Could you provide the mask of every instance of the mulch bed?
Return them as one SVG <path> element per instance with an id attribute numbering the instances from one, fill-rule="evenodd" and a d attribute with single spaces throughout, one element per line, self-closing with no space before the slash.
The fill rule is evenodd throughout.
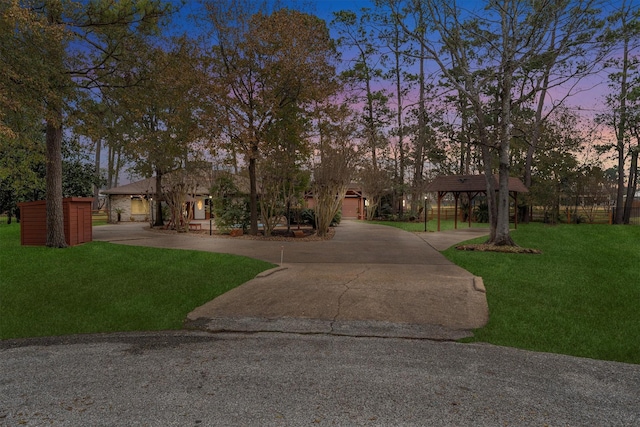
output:
<path id="1" fill-rule="evenodd" d="M 247 240 L 272 241 L 292 241 L 301 242 L 318 241 L 331 240 L 335 234 L 335 228 L 331 227 L 328 232 L 327 236 L 321 237 L 317 236 L 316 231 L 311 228 L 301 228 L 302 236 L 296 237 L 293 234 L 294 231 L 298 231 L 297 227 L 292 227 L 291 232 L 287 233 L 286 229 L 277 229 L 273 231 L 271 236 L 266 237 L 260 232 L 255 236 L 247 234 L 233 237 L 228 234 L 224 234 L 214 230 L 212 235 L 209 234 L 209 230 L 204 227 L 202 230 L 194 231 L 190 231 L 187 233 L 180 233 L 206 238 L 221 238 Z M 177 234 L 176 230 L 168 230 L 157 228 L 151 228 L 150 231 L 166 234 Z"/>
<path id="2" fill-rule="evenodd" d="M 455 246 L 457 250 L 471 251 L 492 252 L 508 253 L 529 254 L 539 254 L 543 253 L 540 250 L 515 246 L 509 246 L 503 245 L 499 246 L 490 244 L 468 244 L 464 245 Z"/>

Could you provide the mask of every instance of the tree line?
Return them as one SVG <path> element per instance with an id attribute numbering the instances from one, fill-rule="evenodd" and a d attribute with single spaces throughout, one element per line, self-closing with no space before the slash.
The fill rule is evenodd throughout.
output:
<path id="1" fill-rule="evenodd" d="M 638 7 L 630 0 L 621 3 L 596 0 L 508 0 L 458 3 L 445 0 L 375 0 L 368 9 L 337 11 L 325 22 L 304 4 L 284 7 L 275 1 L 228 0 L 199 2 L 198 17 L 189 17 L 190 33 L 175 35 L 179 6 L 158 0 L 73 2 L 64 0 L 30 1 L 9 0 L 0 6 L 0 186 L 2 210 L 37 194 L 47 199 L 47 246 L 65 247 L 62 218 L 63 164 L 85 152 L 92 158 L 96 192 L 102 181 L 113 188 L 122 170 L 157 179 L 157 191 L 186 184 L 175 177 L 194 175 L 211 162 L 248 178 L 250 232 L 255 235 L 261 222 L 269 234 L 273 221 L 310 189 L 314 194 L 319 234 L 326 232 L 351 181 L 359 182 L 368 201 L 368 218 L 386 211 L 397 218 L 416 217 L 422 209 L 426 184 L 437 174 L 498 174 L 498 182 L 487 179 L 487 206 L 493 244 L 514 244 L 509 233 L 508 176 L 519 176 L 531 191 L 521 210 L 526 221 L 531 206 L 544 206 L 557 216 L 561 198 L 591 196 L 591 204 L 606 200 L 606 183 L 615 177 L 615 223 L 628 222 L 636 187 L 638 147 Z M 571 101 L 592 82 L 608 87 L 598 112 L 581 111 Z"/>

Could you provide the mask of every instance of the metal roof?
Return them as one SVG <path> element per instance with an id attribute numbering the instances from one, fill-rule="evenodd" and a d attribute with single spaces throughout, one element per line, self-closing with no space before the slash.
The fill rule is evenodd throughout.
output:
<path id="1" fill-rule="evenodd" d="M 438 176 L 427 186 L 426 191 L 431 192 L 486 192 L 487 186 L 485 175 L 453 175 L 449 176 Z M 509 191 L 514 192 L 528 192 L 528 190 L 519 178 L 513 177 L 509 177 Z M 493 175 L 497 189 L 499 184 L 497 175 Z"/>

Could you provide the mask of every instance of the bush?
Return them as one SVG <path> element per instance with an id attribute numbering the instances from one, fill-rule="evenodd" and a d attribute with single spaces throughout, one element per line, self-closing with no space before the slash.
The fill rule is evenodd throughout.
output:
<path id="1" fill-rule="evenodd" d="M 248 207 L 248 201 L 244 199 L 237 199 L 235 200 L 228 200 L 218 206 L 214 203 L 214 209 L 216 225 L 221 229 L 227 231 L 232 228 L 241 228 L 246 231 L 247 228 L 250 221 L 250 213 Z"/>
<path id="2" fill-rule="evenodd" d="M 307 208 L 301 210 L 300 215 L 300 220 L 302 224 L 306 224 L 311 225 L 315 229 L 316 225 L 315 224 L 315 213 L 314 209 Z M 338 211 L 334 217 L 331 222 L 331 226 L 335 226 L 341 222 L 341 211 Z"/>
<path id="3" fill-rule="evenodd" d="M 301 210 L 300 215 L 300 220 L 302 224 L 307 224 L 313 226 L 315 229 L 315 211 L 312 209 L 306 208 Z"/>
<path id="4" fill-rule="evenodd" d="M 223 231 L 227 231 L 232 228 L 236 228 L 240 227 L 244 230 L 246 230 L 250 221 L 249 199 L 247 195 L 239 191 L 231 176 L 221 175 L 211 190 L 213 207 L 216 225 Z"/>
<path id="5" fill-rule="evenodd" d="M 483 202 L 474 208 L 474 213 L 476 220 L 476 222 L 481 223 L 488 223 L 489 221 L 489 212 L 487 203 Z"/>
<path id="6" fill-rule="evenodd" d="M 341 221 L 341 214 L 342 216 L 341 210 L 339 210 L 334 217 L 331 222 L 331 226 L 333 226 L 338 225 Z"/>
<path id="7" fill-rule="evenodd" d="M 304 214 L 307 209 L 299 208 L 293 208 L 288 211 L 288 214 L 286 214 L 287 218 L 289 224 L 305 224 L 308 222 L 305 218 Z"/>

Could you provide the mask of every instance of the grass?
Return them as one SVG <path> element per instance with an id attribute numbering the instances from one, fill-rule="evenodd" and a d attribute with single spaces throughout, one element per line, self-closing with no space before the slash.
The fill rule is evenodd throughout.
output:
<path id="1" fill-rule="evenodd" d="M 411 232 L 424 232 L 424 221 L 411 222 L 393 221 L 370 221 L 370 223 L 391 226 Z M 441 220 L 441 231 L 450 230 L 454 229 L 454 220 Z M 427 231 L 433 232 L 437 231 L 437 220 L 432 219 L 427 222 Z M 471 223 L 472 228 L 488 228 L 489 224 L 477 223 Z M 468 223 L 464 222 L 458 221 L 458 228 L 461 229 L 468 228 Z"/>
<path id="2" fill-rule="evenodd" d="M 532 255 L 458 251 L 452 248 L 444 252 L 445 256 L 458 265 L 483 278 L 487 290 L 490 318 L 486 327 L 475 331 L 475 337 L 467 341 L 485 342 L 524 349 L 640 364 L 640 227 L 597 225 L 571 225 L 549 226 L 533 223 L 521 226 L 511 234 L 518 245 L 542 250 L 542 255 Z M 484 239 L 477 239 L 471 242 L 478 243 Z"/>
<path id="3" fill-rule="evenodd" d="M 104 225 L 108 223 L 108 217 L 106 213 L 107 212 L 101 211 L 99 212 L 94 212 L 92 215 L 92 222 L 93 226 L 102 225 Z"/>
<path id="4" fill-rule="evenodd" d="M 443 253 L 451 260 L 484 280 L 490 312 L 490 322 L 469 340 L 538 351 L 640 364 L 640 227 L 596 225 L 569 225 L 549 226 L 533 223 L 521 226 L 511 234 L 519 245 L 542 250 L 541 255 L 459 251 L 452 248 Z M 19 246 L 19 224 L 0 224 L 0 339 L 118 331 L 179 329 L 189 311 L 252 278 L 259 272 L 271 267 L 268 263 L 238 256 L 187 251 L 124 246 L 95 242 L 62 250 Z M 413 231 L 423 231 L 424 223 L 381 222 Z M 443 221 L 442 228 L 454 226 Z M 483 242 L 483 238 L 471 242 Z"/>
<path id="5" fill-rule="evenodd" d="M 270 263 L 238 256 L 191 251 L 137 247 L 95 242 L 65 249 L 20 246 L 19 224 L 0 224 L 0 339 L 123 331 L 179 329 L 190 311 L 229 290 L 251 279 L 260 272 L 272 267 Z"/>
<path id="6" fill-rule="evenodd" d="M 443 252 L 448 259 L 483 279 L 486 288 L 490 314 L 487 326 L 474 332 L 474 336 L 465 342 L 482 342 L 524 349 L 640 364 L 640 227 L 599 225 L 565 225 L 550 226 L 538 223 L 519 224 L 518 230 L 512 231 L 513 238 L 520 246 L 543 250 L 541 255 L 462 251 L 451 248 Z M 378 222 L 376 223 L 401 228 L 407 231 L 424 232 L 424 223 Z M 441 230 L 453 229 L 453 220 L 441 222 Z M 464 243 L 483 243 L 487 237 L 483 237 Z M 429 232 L 435 228 L 435 221 L 429 221 Z"/>

